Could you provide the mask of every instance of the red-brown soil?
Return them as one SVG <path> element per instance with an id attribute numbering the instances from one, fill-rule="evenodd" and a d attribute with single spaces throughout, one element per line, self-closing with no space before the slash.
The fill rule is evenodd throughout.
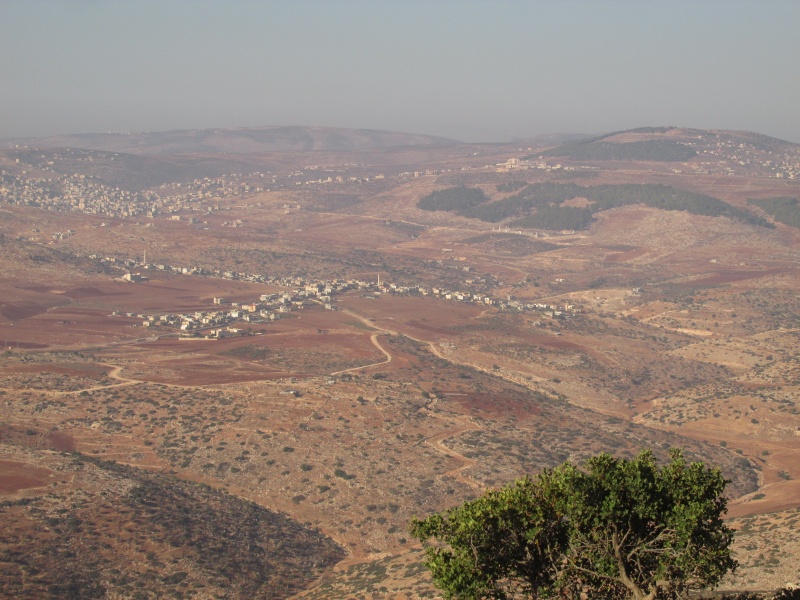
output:
<path id="1" fill-rule="evenodd" d="M 48 469 L 33 466 L 29 464 L 15 461 L 4 460 L 0 460 L 0 494 L 7 495 L 26 489 L 43 487 L 47 484 L 48 480 L 54 473 Z"/>
<path id="2" fill-rule="evenodd" d="M 452 392 L 445 390 L 440 390 L 440 394 L 449 400 L 455 402 L 459 409 L 468 415 L 484 418 L 517 418 L 522 419 L 541 414 L 541 409 L 529 403 L 521 404 L 518 398 L 489 394 L 478 394 L 466 392 Z"/>

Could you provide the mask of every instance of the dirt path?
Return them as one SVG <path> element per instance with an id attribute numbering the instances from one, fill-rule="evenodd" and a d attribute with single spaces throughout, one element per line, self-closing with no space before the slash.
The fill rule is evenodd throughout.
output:
<path id="1" fill-rule="evenodd" d="M 466 486 L 483 492 L 485 486 L 473 479 L 463 474 L 463 472 L 477 464 L 475 460 L 467 457 L 444 445 L 444 440 L 456 437 L 466 432 L 480 430 L 480 429 L 472 420 L 465 416 L 457 418 L 460 422 L 462 420 L 466 423 L 464 426 L 454 429 L 449 429 L 426 439 L 425 443 L 429 445 L 441 453 L 447 458 L 452 458 L 457 460 L 462 464 L 439 475 L 440 478 L 451 477 Z"/>
<path id="2" fill-rule="evenodd" d="M 103 363 L 103 366 L 107 366 L 111 368 L 107 376 L 111 378 L 119 381 L 119 383 L 115 383 L 103 385 L 98 385 L 86 388 L 75 390 L 59 390 L 31 389 L 25 390 L 53 396 L 63 396 L 81 394 L 79 393 L 97 391 L 114 388 L 139 384 L 149 382 L 120 377 L 120 373 L 123 367 L 109 365 Z M 20 390 L 8 388 L 0 388 L 6 391 L 20 391 Z"/>
<path id="3" fill-rule="evenodd" d="M 386 329 L 376 325 L 368 319 L 348 309 L 342 309 L 342 312 L 358 320 L 368 327 L 379 331 L 370 336 L 371 343 L 387 358 L 383 361 L 334 372 L 329 375 L 333 376 L 391 363 L 393 359 L 392 354 L 379 343 L 378 337 L 382 335 L 399 335 L 396 331 Z"/>
<path id="4" fill-rule="evenodd" d="M 382 365 L 390 363 L 393 359 L 392 355 L 378 342 L 378 337 L 386 333 L 374 333 L 370 338 L 372 344 L 381 352 L 386 356 L 386 360 L 380 362 L 364 365 L 330 373 L 331 377 L 342 374 Z"/>
<path id="5" fill-rule="evenodd" d="M 105 385 L 95 386 L 81 390 L 79 391 L 85 391 L 89 392 L 102 390 L 112 388 L 138 384 L 148 382 L 122 377 L 120 374 L 123 368 L 122 366 L 117 366 L 104 364 L 104 366 L 112 367 L 107 376 L 120 382 L 120 383 Z"/>
<path id="6" fill-rule="evenodd" d="M 460 427 L 444 429 L 420 442 L 428 445 L 442 454 L 445 458 L 457 460 L 460 464 L 454 468 L 439 474 L 438 478 L 450 477 L 466 486 L 481 492 L 485 490 L 485 486 L 465 475 L 464 471 L 476 465 L 476 461 L 465 456 L 446 446 L 443 442 L 448 439 L 456 437 L 466 432 L 481 429 L 473 420 L 465 415 L 459 415 L 453 419 L 460 423 Z M 356 565 L 368 563 L 392 555 L 392 553 L 384 553 L 376 554 L 353 550 L 347 540 L 339 536 L 337 530 L 322 528 L 323 533 L 334 540 L 348 552 L 347 556 L 333 567 L 333 573 L 346 573 L 348 569 Z M 446 418 L 441 415 L 435 413 L 432 409 L 438 402 L 434 397 L 429 404 L 421 409 L 432 418 L 440 420 Z M 313 586 L 291 598 L 298 599 L 305 597 L 314 591 L 316 586 Z M 433 343 L 429 343 L 434 351 Z M 381 412 L 376 405 L 375 409 Z M 386 329 L 382 331 L 389 333 Z"/>

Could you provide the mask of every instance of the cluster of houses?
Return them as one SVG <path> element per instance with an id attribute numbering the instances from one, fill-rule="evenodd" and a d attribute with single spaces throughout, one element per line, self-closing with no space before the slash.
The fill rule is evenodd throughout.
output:
<path id="1" fill-rule="evenodd" d="M 412 291 L 416 291 L 423 296 L 430 295 L 434 297 L 465 303 L 492 306 L 500 309 L 521 312 L 534 311 L 553 318 L 564 318 L 569 314 L 578 312 L 577 308 L 572 304 L 555 305 L 539 302 L 529 302 L 513 298 L 511 295 L 504 299 L 494 298 L 485 294 L 446 290 L 434 287 L 430 288 L 419 287 L 421 288 L 408 288 Z"/>
<path id="2" fill-rule="evenodd" d="M 134 192 L 113 188 L 84 175 L 64 175 L 56 174 L 52 177 L 21 177 L 4 170 L 0 170 L 0 197 L 8 204 L 34 206 L 45 210 L 78 212 L 117 217 L 130 217 L 151 214 L 154 200 L 149 194 Z M 24 170 L 20 175 L 27 175 Z"/>
<path id="3" fill-rule="evenodd" d="M 561 170 L 570 171 L 576 170 L 576 168 L 571 166 L 564 166 L 558 162 L 551 164 L 545 161 L 539 160 L 533 160 L 513 157 L 502 163 L 498 163 L 492 167 L 498 172 L 507 172 L 519 170 L 526 170 L 535 169 L 548 172 Z M 580 167 L 583 169 L 591 169 L 587 167 Z M 493 166 L 487 165 L 487 169 Z"/>
<path id="4" fill-rule="evenodd" d="M 199 202 L 219 200 L 265 191 L 263 178 L 267 177 L 267 184 L 274 183 L 274 177 L 260 172 L 245 174 L 229 174 L 213 178 L 205 177 L 186 183 L 169 183 L 147 191 L 135 192 L 107 185 L 94 176 L 83 174 L 64 174 L 56 168 L 61 161 L 93 163 L 96 153 L 87 150 L 69 149 L 48 150 L 44 152 L 24 147 L 17 147 L 25 155 L 24 164 L 17 158 L 18 170 L 0 170 L 0 199 L 10 204 L 35 206 L 47 210 L 76 212 L 118 218 L 167 216 L 195 207 Z M 103 158 L 113 160 L 117 153 Z"/>
<path id="5" fill-rule="evenodd" d="M 172 313 L 162 314 L 124 313 L 128 317 L 136 317 L 142 319 L 142 327 L 161 326 L 175 328 L 185 333 L 185 337 L 204 337 L 210 339 L 218 339 L 245 334 L 245 330 L 237 325 L 250 324 L 264 324 L 277 320 L 294 311 L 301 310 L 313 302 L 323 305 L 328 310 L 335 310 L 332 297 L 335 292 L 339 293 L 355 288 L 358 283 L 336 281 L 328 283 L 306 283 L 301 287 L 279 293 L 262 294 L 257 301 L 241 303 L 232 301 L 224 297 L 213 297 L 213 309 L 177 314 Z M 298 278 L 292 280 L 268 278 L 240 273 L 217 273 L 211 274 L 226 279 L 241 279 L 266 283 L 280 284 L 299 283 Z M 203 269 L 175 269 L 175 271 L 191 275 L 200 275 Z M 119 312 L 112 316 L 122 316 Z"/>
<path id="6" fill-rule="evenodd" d="M 705 174 L 744 175 L 753 176 L 765 175 L 779 178 L 800 179 L 800 153 L 795 149 L 782 152 L 764 149 L 723 136 L 719 140 L 707 147 L 699 150 L 701 160 L 690 165 L 694 173 Z M 713 160 L 703 160 L 708 158 L 713 158 Z"/>
<path id="7" fill-rule="evenodd" d="M 214 297 L 214 305 L 220 308 L 181 314 L 171 313 L 156 315 L 126 313 L 126 315 L 142 318 L 142 327 L 163 326 L 178 329 L 186 334 L 185 337 L 204 337 L 210 339 L 219 339 L 244 334 L 244 329 L 233 325 L 244 323 L 250 324 L 271 322 L 280 318 L 284 314 L 304 307 L 307 300 L 298 298 L 290 293 L 262 295 L 257 303 L 236 303 L 222 297 Z"/>
<path id="8" fill-rule="evenodd" d="M 268 191 L 264 186 L 275 182 L 273 176 L 259 172 L 244 174 L 228 174 L 213 178 L 206 177 L 186 183 L 176 182 L 162 185 L 154 189 L 154 193 L 160 198 L 168 199 L 172 205 L 169 211 L 162 210 L 161 214 L 168 213 L 174 213 L 190 207 L 194 208 L 198 202 L 219 200 Z M 203 207 L 210 211 L 220 207 Z M 262 181 L 265 177 L 270 179 L 266 182 Z"/>
<path id="9" fill-rule="evenodd" d="M 255 302 L 237 303 L 223 297 L 214 297 L 213 304 L 217 308 L 180 314 L 142 314 L 126 313 L 125 316 L 141 318 L 143 327 L 163 326 L 178 329 L 190 337 L 204 336 L 210 340 L 245 334 L 244 324 L 266 324 L 313 304 L 321 305 L 328 310 L 336 310 L 336 296 L 351 291 L 359 292 L 370 298 L 377 298 L 385 294 L 428 296 L 450 301 L 487 306 L 518 312 L 533 311 L 552 318 L 564 318 L 579 311 L 573 304 L 557 305 L 519 300 L 512 297 L 495 298 L 483 292 L 452 290 L 440 287 L 405 285 L 383 281 L 367 281 L 358 279 L 310 281 L 302 277 L 277 277 L 239 272 L 210 270 L 199 267 L 184 267 L 142 262 L 90 255 L 103 264 L 122 267 L 129 270 L 124 279 L 131 282 L 143 281 L 147 278 L 131 270 L 137 268 L 158 270 L 186 275 L 192 275 L 273 285 L 289 289 L 280 293 L 264 294 Z"/>

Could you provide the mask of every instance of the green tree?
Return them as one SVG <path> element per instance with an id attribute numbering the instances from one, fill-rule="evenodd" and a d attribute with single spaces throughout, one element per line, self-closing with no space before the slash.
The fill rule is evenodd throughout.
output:
<path id="1" fill-rule="evenodd" d="M 729 552 L 734 533 L 721 521 L 727 505 L 722 494 L 727 483 L 718 470 L 696 463 L 687 464 L 680 451 L 675 450 L 669 463 L 661 468 L 650 451 L 644 451 L 631 461 L 602 454 L 589 459 L 582 469 L 568 462 L 532 478 L 527 477 L 457 507 L 411 523 L 412 534 L 423 542 L 434 581 L 450 599 L 580 597 L 583 593 L 592 598 L 681 599 L 690 590 L 715 586 L 728 571 L 737 567 Z"/>

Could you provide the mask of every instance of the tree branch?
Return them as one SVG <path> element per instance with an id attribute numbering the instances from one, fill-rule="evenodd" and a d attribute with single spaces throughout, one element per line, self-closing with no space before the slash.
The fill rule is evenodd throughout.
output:
<path id="1" fill-rule="evenodd" d="M 622 555 L 619 535 L 615 525 L 612 534 L 612 543 L 614 554 L 616 560 L 619 573 L 619 579 L 621 583 L 633 593 L 635 598 L 643 598 L 644 595 L 640 587 L 628 575 L 625 562 Z"/>

